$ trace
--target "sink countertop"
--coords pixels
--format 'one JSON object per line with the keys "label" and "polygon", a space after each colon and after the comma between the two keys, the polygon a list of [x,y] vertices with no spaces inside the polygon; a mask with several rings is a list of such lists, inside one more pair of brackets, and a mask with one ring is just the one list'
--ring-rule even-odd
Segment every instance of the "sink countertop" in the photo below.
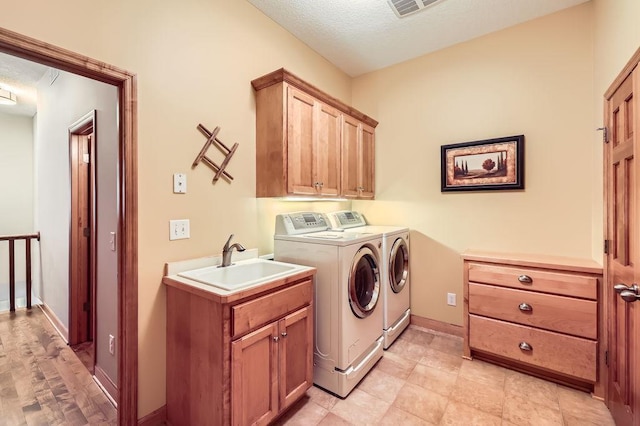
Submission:
{"label": "sink countertop", "polygon": [[[216,266],[222,264],[222,255],[204,257],[174,262],[165,263],[165,275],[162,281],[165,285],[177,288],[210,300],[220,303],[227,303],[231,302],[261,293],[282,287],[299,280],[307,276],[315,275],[316,269],[312,267],[301,266],[302,269],[293,274],[249,287],[236,290],[226,290],[183,277],[178,275],[179,273],[191,270],[212,266]],[[258,258],[258,249],[249,249],[243,252],[233,252],[232,257],[232,262]]]}

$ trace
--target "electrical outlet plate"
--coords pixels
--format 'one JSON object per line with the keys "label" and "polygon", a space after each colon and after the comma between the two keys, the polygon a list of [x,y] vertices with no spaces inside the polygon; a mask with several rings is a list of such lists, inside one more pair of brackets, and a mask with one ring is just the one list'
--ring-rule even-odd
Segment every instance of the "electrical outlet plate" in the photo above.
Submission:
{"label": "electrical outlet plate", "polygon": [[189,219],[183,219],[181,220],[170,220],[170,232],[169,239],[171,240],[186,239],[190,238],[190,226]]}
{"label": "electrical outlet plate", "polygon": [[456,294],[454,293],[447,293],[447,304],[450,306],[455,306],[457,305],[456,300]]}

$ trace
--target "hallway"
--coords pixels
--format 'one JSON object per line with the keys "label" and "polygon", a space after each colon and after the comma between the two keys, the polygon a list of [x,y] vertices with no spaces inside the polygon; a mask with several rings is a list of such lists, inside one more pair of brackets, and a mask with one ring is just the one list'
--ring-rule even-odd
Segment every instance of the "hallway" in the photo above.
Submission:
{"label": "hallway", "polygon": [[85,367],[72,350],[60,337],[39,308],[35,305],[32,310],[19,309],[13,314],[6,312],[0,314],[0,426],[29,425],[54,425],[117,424],[117,411],[95,382]]}

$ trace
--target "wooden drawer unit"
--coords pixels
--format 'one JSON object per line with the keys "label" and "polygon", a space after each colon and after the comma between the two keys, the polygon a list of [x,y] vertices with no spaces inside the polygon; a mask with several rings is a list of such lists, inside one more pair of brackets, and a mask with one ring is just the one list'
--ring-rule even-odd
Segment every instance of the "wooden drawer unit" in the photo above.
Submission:
{"label": "wooden drawer unit", "polygon": [[481,284],[469,283],[469,313],[475,314],[573,335],[586,338],[597,339],[597,302],[592,300],[586,300],[554,295],[504,288]]}
{"label": "wooden drawer unit", "polygon": [[514,324],[508,322],[470,315],[469,321],[470,339],[470,345],[475,349],[518,361],[533,366],[574,377],[593,383],[596,381],[596,341],[588,339],[579,338],[526,326]]}
{"label": "wooden drawer unit", "polygon": [[590,260],[530,255],[513,255],[473,251],[468,251],[462,254],[464,262],[464,355],[468,358],[476,357],[563,383],[593,391],[601,390],[598,373],[604,358],[599,352],[599,338],[603,330],[599,315],[600,284],[602,280],[602,267]]}
{"label": "wooden drawer unit", "polygon": [[232,338],[236,338],[265,324],[273,320],[274,317],[279,317],[291,312],[311,303],[313,296],[313,289],[311,279],[302,283],[296,285],[256,299],[243,303],[231,307],[232,323]]}
{"label": "wooden drawer unit", "polygon": [[597,278],[592,276],[544,271],[524,267],[520,268],[493,265],[470,263],[469,268],[469,281],[534,291],[591,299],[595,300],[597,296]]}

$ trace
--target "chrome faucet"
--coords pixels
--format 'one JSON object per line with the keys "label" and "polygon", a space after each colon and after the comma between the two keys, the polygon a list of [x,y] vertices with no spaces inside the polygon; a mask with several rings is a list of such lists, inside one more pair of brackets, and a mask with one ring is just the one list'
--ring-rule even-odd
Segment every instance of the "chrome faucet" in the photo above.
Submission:
{"label": "chrome faucet", "polygon": [[226,267],[231,265],[231,260],[232,252],[234,248],[239,252],[242,252],[246,250],[245,247],[238,243],[233,243],[235,244],[229,245],[234,235],[232,233],[223,247],[222,255],[222,259],[223,257],[222,264],[218,267]]}

